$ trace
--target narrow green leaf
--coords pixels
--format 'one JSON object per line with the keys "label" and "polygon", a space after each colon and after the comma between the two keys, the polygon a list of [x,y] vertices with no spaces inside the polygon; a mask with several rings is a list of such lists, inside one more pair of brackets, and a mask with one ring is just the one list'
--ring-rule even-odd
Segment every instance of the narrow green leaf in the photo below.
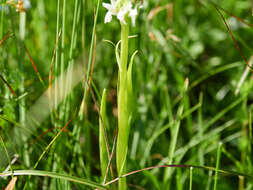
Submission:
{"label": "narrow green leaf", "polygon": [[215,173],[214,189],[215,190],[217,189],[218,175],[220,163],[221,152],[222,142],[220,142],[218,147],[217,154],[216,166]]}
{"label": "narrow green leaf", "polygon": [[135,55],[139,52],[136,50],[131,57],[127,72],[127,80],[128,96],[128,107],[129,115],[131,115],[134,109],[134,105],[135,103],[133,90],[132,75],[132,69]]}
{"label": "narrow green leaf", "polygon": [[83,184],[91,187],[98,188],[102,190],[104,190],[109,189],[99,184],[89,180],[73,176],[69,176],[64,174],[60,174],[58,173],[45,171],[35,170],[14,170],[16,171],[12,171],[1,173],[0,172],[0,177],[15,176],[21,176],[25,175],[32,176],[36,176],[49,177],[53,178],[60,179],[73,182],[76,183]]}
{"label": "narrow green leaf", "polygon": [[105,176],[108,163],[108,159],[106,145],[105,132],[107,127],[106,122],[107,124],[106,109],[106,90],[105,88],[103,92],[102,99],[100,109],[99,129],[99,140],[100,158],[101,170],[102,178],[106,177]]}

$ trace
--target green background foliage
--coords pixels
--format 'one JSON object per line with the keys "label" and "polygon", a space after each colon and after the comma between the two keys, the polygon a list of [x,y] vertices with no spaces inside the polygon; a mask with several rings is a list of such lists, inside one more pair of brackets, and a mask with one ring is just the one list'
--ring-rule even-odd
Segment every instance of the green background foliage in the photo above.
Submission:
{"label": "green background foliage", "polygon": [[[144,8],[140,9],[135,27],[130,27],[130,34],[138,37],[129,39],[129,58],[138,49],[133,65],[133,92],[137,98],[134,104],[134,118],[131,126],[127,162],[127,172],[155,165],[178,164],[216,167],[218,143],[223,141],[219,165],[220,169],[239,172],[243,175],[252,174],[253,164],[251,149],[252,145],[251,115],[253,95],[251,91],[253,82],[250,70],[241,86],[239,93],[235,95],[238,84],[247,66],[230,36],[220,16],[209,0],[144,0]],[[10,5],[2,15],[3,9],[0,10],[2,32],[0,41],[8,32],[13,35],[5,40],[0,47],[0,73],[18,96],[13,95],[5,83],[0,79],[0,134],[4,141],[0,146],[1,152],[6,147],[11,161],[15,153],[19,155],[18,160],[12,165],[12,169],[31,169],[47,146],[62,128],[73,118],[40,161],[36,169],[55,172],[65,175],[76,176],[102,184],[99,151],[99,110],[103,89],[107,89],[106,110],[108,143],[111,151],[117,127],[117,88],[118,70],[114,47],[104,40],[109,40],[115,44],[120,40],[120,23],[114,18],[110,24],[104,24],[106,9],[100,6],[96,29],[95,56],[92,78],[84,105],[82,107],[85,81],[80,82],[60,105],[56,111],[60,118],[52,111],[48,117],[36,126],[27,139],[21,139],[28,132],[20,126],[20,107],[24,106],[26,113],[46,90],[49,83],[50,66],[56,44],[57,12],[57,1],[32,0],[30,9],[26,10],[25,38],[23,42],[19,37],[20,14]],[[78,15],[74,41],[72,41],[72,28],[75,9],[75,1],[66,1],[64,50],[61,47],[62,35],[58,42],[59,64],[61,64],[60,55],[64,53],[63,67],[65,71],[72,60],[75,65],[83,62],[87,71],[94,19],[94,12],[98,1],[78,0]],[[139,186],[145,189],[164,189],[168,187],[172,189],[189,189],[190,179],[190,169],[184,168],[167,169],[159,168],[128,176],[127,181],[130,190]],[[28,189],[87,189],[87,186],[53,178],[19,176],[15,188],[21,190],[24,186]],[[252,55],[252,41],[253,29],[221,10],[241,50],[248,61]],[[240,0],[217,1],[218,5],[234,15],[249,23],[253,21],[250,1]],[[217,189],[253,189],[253,178],[239,177],[228,171],[228,175],[218,174]],[[193,168],[192,189],[213,189],[215,182],[215,171]],[[22,54],[24,50],[23,43],[27,48],[46,86],[42,85],[26,53]],[[8,157],[3,154],[0,159],[1,172],[8,166]],[[113,176],[110,172],[107,182],[117,175],[114,155],[112,162]],[[0,188],[6,187],[11,178],[0,178]],[[62,30],[62,1],[60,1],[60,21],[59,26]],[[173,142],[175,149],[171,163],[169,159]],[[59,73],[53,68],[53,82]],[[74,44],[72,59],[69,55],[71,50],[71,44]],[[179,129],[176,139],[173,139],[177,125]],[[188,77],[189,84],[186,92],[185,81]],[[38,113],[45,111],[38,108]],[[20,90],[24,85],[24,91]]]}

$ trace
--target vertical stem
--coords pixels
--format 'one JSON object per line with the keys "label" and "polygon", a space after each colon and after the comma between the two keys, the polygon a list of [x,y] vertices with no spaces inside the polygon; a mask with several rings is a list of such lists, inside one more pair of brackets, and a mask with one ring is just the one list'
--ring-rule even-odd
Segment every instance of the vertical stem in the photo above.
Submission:
{"label": "vertical stem", "polygon": [[[82,48],[85,49],[86,39],[86,22],[85,17],[86,19],[85,13],[86,12],[82,11]],[[85,0],[82,0],[82,10],[85,10]]]}
{"label": "vertical stem", "polygon": [[[3,3],[1,4],[2,8],[1,13],[0,28],[0,42],[3,38],[4,32],[3,25],[4,27],[4,17],[5,13],[4,15],[5,9],[5,5],[6,7],[5,3]],[[0,65],[0,70],[3,71],[5,66],[4,62],[5,61],[1,60],[2,62]],[[3,58],[2,52],[3,53],[2,49],[1,47],[0,52],[1,56],[0,57],[2,57],[1,59]],[[8,91],[8,89],[6,92],[7,95]],[[0,89],[1,91],[1,87]]]}
{"label": "vertical stem", "polygon": [[211,182],[212,176],[212,172],[211,169],[208,173],[208,179],[207,184],[205,190],[210,190]]}
{"label": "vertical stem", "polygon": [[220,164],[220,160],[221,152],[222,142],[220,142],[218,146],[217,154],[216,167],[215,174],[214,189],[215,190],[217,189],[218,176],[218,172]]}
{"label": "vertical stem", "polygon": [[[122,24],[121,27],[121,43],[120,62],[120,66],[121,68],[119,72],[119,76],[118,105],[118,138],[116,152],[116,158],[118,175],[120,176],[125,172],[126,166],[126,161],[128,145],[129,127],[129,114],[127,96],[128,98],[127,83],[127,72],[128,50],[128,42],[129,26],[127,25]],[[122,190],[126,189],[126,179],[122,177],[119,181],[119,189]]]}
{"label": "vertical stem", "polygon": [[[177,143],[179,131],[181,123],[180,119],[178,119],[175,121],[175,125],[172,129],[171,127],[171,140],[168,155],[168,160],[167,164],[171,165],[172,163],[173,165],[174,155]],[[173,172],[173,168],[166,168],[164,175],[163,182],[164,180],[164,185],[166,189],[170,189],[171,180],[171,176]],[[177,111],[177,118],[179,118],[182,116],[184,109],[185,105],[184,101],[182,101]],[[184,84],[184,89],[182,94],[183,98],[187,95],[187,91],[189,83],[189,79],[187,78],[186,77]]]}
{"label": "vertical stem", "polygon": [[[57,3],[57,19],[56,34],[56,43],[58,40],[59,31],[60,13],[60,0],[58,0]],[[59,75],[58,74],[58,63],[59,55],[59,51],[58,44],[56,48],[55,63],[55,76]],[[55,110],[57,109],[58,101],[58,85],[59,84],[55,83]]]}
{"label": "vertical stem", "polygon": [[[174,128],[171,128],[171,139],[170,146],[168,154],[168,160],[167,164],[169,165],[173,164],[173,160],[176,147],[178,138],[179,131],[181,123],[179,119],[178,121],[175,122],[175,124]],[[167,190],[168,189],[170,188],[170,181],[168,184],[168,180],[170,179],[173,169],[172,171],[173,168],[166,168],[164,176],[164,179],[163,179]],[[177,113],[178,118],[180,118],[183,113],[184,109],[184,104],[182,103],[179,107]]]}
{"label": "vertical stem", "polygon": [[[65,28],[66,12],[66,0],[63,0],[63,8],[62,25],[62,33],[61,54],[61,72],[60,70],[61,78],[61,82],[60,93],[60,97],[63,97],[64,95],[63,89],[66,89],[62,86],[65,85],[63,81],[64,79],[64,78],[63,74],[65,65],[64,66],[65,50]],[[63,113],[64,111],[61,106],[60,113],[60,118],[62,117],[64,113]]]}
{"label": "vertical stem", "polygon": [[[100,4],[101,0],[98,0],[97,6],[96,13],[94,21],[94,23],[92,35],[91,44],[89,52],[88,69],[87,71],[85,85],[84,91],[84,95],[83,100],[84,104],[86,104],[86,100],[88,85],[86,84],[89,80],[90,75],[91,71],[92,60],[93,56],[94,47],[95,39],[96,28],[98,13],[100,6]],[[84,118],[84,114],[81,114],[81,115],[80,119],[83,120]]]}
{"label": "vertical stem", "polygon": [[189,190],[192,190],[192,177],[193,171],[193,167],[190,167],[190,177]]}
{"label": "vertical stem", "polygon": [[[62,33],[61,53],[61,63],[60,68],[59,67],[59,49],[57,44],[56,51],[55,70],[55,74],[58,78],[59,75],[60,74],[62,74],[64,67],[64,47],[65,27],[65,18],[64,11],[66,3],[66,1],[64,0],[63,7],[63,14]],[[57,113],[57,109],[59,102],[58,100],[61,99],[62,93],[62,86],[59,86],[59,82],[58,85],[56,83],[55,90],[55,112]],[[60,10],[61,0],[58,0],[57,3],[57,14],[56,39],[56,43],[58,40],[58,38],[60,30]],[[58,155],[55,153],[54,153],[52,157],[52,171],[56,172],[59,168],[60,159]],[[50,189],[51,189],[55,188],[56,184],[57,183],[55,179],[50,182]],[[56,144],[54,144],[51,149],[55,149],[53,150],[56,152],[57,147]],[[55,119],[54,124],[55,127],[57,124],[57,119]],[[61,81],[62,83],[63,77],[64,76],[60,75],[61,77]],[[60,111],[60,114],[58,114],[60,117],[62,116]],[[61,72],[59,73],[59,68]],[[57,117],[57,115],[54,116]]]}
{"label": "vertical stem", "polygon": [[5,3],[2,3],[1,7],[2,5],[1,18],[0,31],[0,40],[2,40],[3,36],[3,27],[4,17],[5,7]]}
{"label": "vertical stem", "polygon": [[128,53],[128,40],[129,28],[128,24],[124,25],[126,24],[121,24],[121,41],[122,39],[121,46],[120,58],[121,64],[120,62],[122,70],[122,71],[126,71],[127,69]]}
{"label": "vertical stem", "polygon": [[[26,14],[25,12],[21,12],[20,15],[19,31],[20,43],[20,64],[19,62],[21,73],[22,71],[21,80],[20,94],[24,94],[25,90],[24,83],[24,46],[25,32],[26,18]],[[25,114],[25,98],[22,98],[19,107],[20,115],[20,123],[23,127],[25,123],[26,112]],[[28,153],[24,153],[26,166],[29,166],[29,160],[27,159]],[[22,137],[24,138],[26,137]],[[23,139],[25,140],[27,139]]]}
{"label": "vertical stem", "polygon": [[[199,138],[202,138],[203,136],[203,124],[202,109],[203,97],[203,93],[201,92],[199,96],[199,102],[201,105],[198,110],[198,130]],[[203,148],[201,145],[198,151],[198,156],[200,165],[204,165],[204,153]]]}
{"label": "vertical stem", "polygon": [[69,114],[70,104],[72,94],[71,92],[69,96],[67,96],[67,93],[70,89],[71,83],[72,85],[73,69],[74,62],[73,55],[73,51],[75,48],[75,39],[77,32],[76,26],[77,24],[78,10],[79,0],[75,0],[75,5],[73,19],[72,31],[71,40],[69,55],[68,69],[67,72],[67,85],[66,83],[67,88],[66,92],[64,95],[65,99],[64,101],[64,105],[63,105],[65,109],[65,117],[64,123],[67,122],[68,118],[69,118]]}
{"label": "vertical stem", "polygon": [[[95,15],[93,28],[92,35],[91,43],[89,53],[88,68],[86,74],[86,79],[84,82],[84,93],[82,103],[79,114],[80,120],[82,123],[84,120],[84,109],[86,102],[88,87],[87,82],[89,81],[89,77],[90,77],[92,61],[94,49],[95,37],[96,27],[99,9],[100,7],[101,0],[98,0],[97,3],[96,13]],[[91,153],[90,152],[90,128],[88,127],[85,128],[86,132],[85,133],[86,143],[85,145],[87,154]],[[80,133],[81,131],[80,126],[76,125],[75,124],[73,131],[73,133],[77,136],[75,137],[80,137]],[[86,162],[87,166],[86,172],[87,174],[88,175],[90,174],[89,170],[90,166],[90,160],[89,162],[90,157],[88,154],[87,164]],[[76,149],[74,150],[80,149],[78,144],[75,144]],[[93,1],[89,1],[86,3],[90,3]],[[83,4],[85,4],[85,1],[83,0]],[[84,30],[83,32],[83,34],[85,34]],[[84,29],[84,28],[82,29],[83,31]],[[89,177],[89,176],[86,177],[90,178]],[[83,19],[85,19],[84,17]],[[77,133],[74,133],[75,132]]]}
{"label": "vertical stem", "polygon": [[[25,37],[26,19],[26,14],[25,12],[21,12],[20,14],[19,27],[19,46],[20,50],[19,55],[19,63],[21,75],[20,88],[20,93],[21,95],[25,93],[25,88],[24,83],[25,79],[24,66],[24,43]],[[26,109],[25,111],[26,104],[25,97],[23,97],[20,102],[19,107],[19,116],[20,124],[23,126],[25,126],[26,114]],[[24,148],[23,155],[25,166],[25,167],[29,168],[30,166],[30,162],[28,150],[29,146],[28,148],[27,138],[25,134],[24,133],[21,137],[24,143]],[[31,184],[29,182],[29,188],[32,188]],[[27,186],[27,182],[24,187],[25,190]],[[29,181],[29,177],[27,181],[28,183]]]}

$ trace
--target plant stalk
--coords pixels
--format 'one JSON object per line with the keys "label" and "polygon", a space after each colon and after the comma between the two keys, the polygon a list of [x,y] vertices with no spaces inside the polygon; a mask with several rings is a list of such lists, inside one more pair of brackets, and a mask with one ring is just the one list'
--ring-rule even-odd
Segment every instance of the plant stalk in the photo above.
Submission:
{"label": "plant stalk", "polygon": [[[118,138],[116,152],[116,158],[118,175],[120,176],[125,173],[126,167],[126,161],[128,145],[129,127],[130,129],[129,120],[128,96],[127,83],[127,72],[128,50],[128,42],[129,26],[124,24],[121,24],[121,43],[120,62],[119,77],[118,98]],[[119,181],[119,190],[125,190],[126,188],[126,179],[122,177]]]}

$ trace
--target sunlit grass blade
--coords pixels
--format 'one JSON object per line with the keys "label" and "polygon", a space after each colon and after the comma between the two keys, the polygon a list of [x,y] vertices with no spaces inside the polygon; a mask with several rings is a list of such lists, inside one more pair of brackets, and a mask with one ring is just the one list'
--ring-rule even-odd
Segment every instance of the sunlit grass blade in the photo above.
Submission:
{"label": "sunlit grass blade", "polygon": [[192,190],[192,185],[193,171],[193,167],[190,167],[190,177],[189,190]]}
{"label": "sunlit grass blade", "polygon": [[54,178],[69,181],[75,183],[77,183],[100,189],[103,190],[107,190],[108,188],[101,185],[97,183],[81,178],[58,173],[45,171],[35,170],[16,170],[12,172],[11,171],[9,172],[0,173],[0,177],[11,176],[21,176],[25,175],[32,176],[38,176]]}

